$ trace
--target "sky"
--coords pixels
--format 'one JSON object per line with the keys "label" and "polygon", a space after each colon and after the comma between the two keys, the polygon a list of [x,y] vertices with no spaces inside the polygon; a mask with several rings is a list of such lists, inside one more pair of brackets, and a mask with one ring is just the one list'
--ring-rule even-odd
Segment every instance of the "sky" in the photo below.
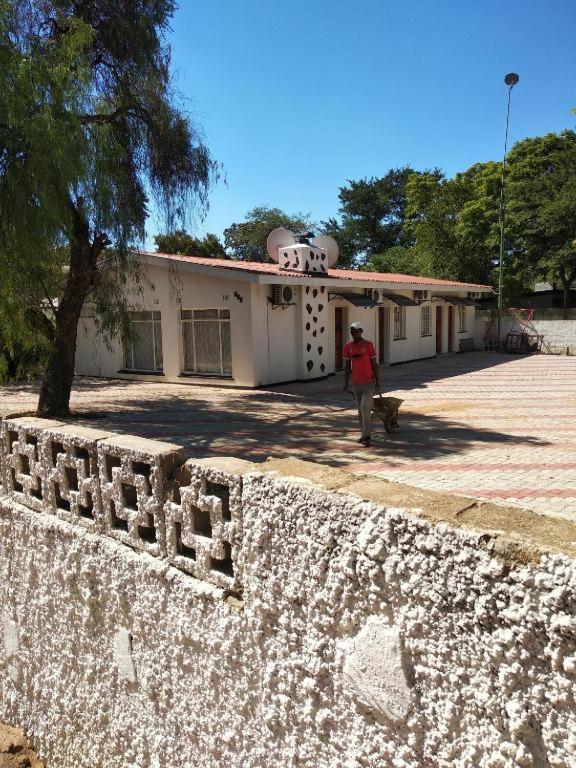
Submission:
{"label": "sky", "polygon": [[[193,120],[200,126],[213,157],[222,165],[223,177],[212,189],[208,214],[188,227],[198,237],[210,231],[220,236],[231,223],[244,221],[247,211],[260,204],[279,208],[288,213],[305,212],[318,222],[339,214],[338,191],[347,181],[384,175],[391,168],[407,165],[419,170],[439,166],[449,177],[479,161],[500,160],[503,154],[507,93],[503,75],[512,71],[521,76],[511,99],[509,146],[520,139],[576,127],[571,108],[576,107],[576,2],[572,0],[439,0],[282,0],[181,0],[168,35],[175,83]],[[150,237],[162,227],[153,216],[148,227]]]}

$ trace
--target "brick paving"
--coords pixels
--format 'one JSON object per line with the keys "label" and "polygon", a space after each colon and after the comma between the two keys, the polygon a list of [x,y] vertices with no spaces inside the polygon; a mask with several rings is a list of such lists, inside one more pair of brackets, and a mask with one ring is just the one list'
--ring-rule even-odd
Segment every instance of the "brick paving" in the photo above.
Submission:
{"label": "brick paving", "polygon": [[[404,399],[400,417],[401,430],[389,436],[377,424],[371,450],[356,445],[357,429],[352,399],[343,393],[341,374],[321,382],[299,383],[255,390],[89,379],[78,379],[73,392],[73,407],[80,412],[92,411],[90,423],[108,429],[181,443],[192,456],[234,455],[260,462],[271,456],[304,458],[336,466],[347,472],[360,471],[417,487],[468,496],[576,520],[576,358],[549,356],[521,357],[487,353],[448,356],[381,369],[383,392]],[[0,409],[24,410],[36,406],[36,386],[0,386]]]}

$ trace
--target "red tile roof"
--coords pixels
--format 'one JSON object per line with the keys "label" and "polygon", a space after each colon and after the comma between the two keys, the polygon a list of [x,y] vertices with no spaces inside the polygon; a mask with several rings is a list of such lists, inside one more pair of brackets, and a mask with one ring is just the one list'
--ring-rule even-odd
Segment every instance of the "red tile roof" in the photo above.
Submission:
{"label": "red tile roof", "polygon": [[[491,288],[491,286],[453,281],[395,273],[383,273],[357,270],[329,269],[326,276],[333,279],[406,284],[454,287],[470,289],[485,288]],[[309,276],[304,273],[280,270],[277,263],[267,263],[205,258],[155,252],[150,252],[145,255],[227,270],[233,270],[254,273],[288,276],[301,278]]]}

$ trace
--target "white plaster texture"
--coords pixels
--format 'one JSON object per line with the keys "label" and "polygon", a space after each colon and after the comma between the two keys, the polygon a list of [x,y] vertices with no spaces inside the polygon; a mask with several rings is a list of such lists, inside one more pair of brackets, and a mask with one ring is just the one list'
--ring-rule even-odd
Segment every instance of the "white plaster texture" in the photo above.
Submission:
{"label": "white plaster texture", "polygon": [[[0,717],[25,728],[52,768],[195,766],[199,768],[373,768],[576,768],[576,564],[568,556],[547,554],[535,566],[501,561],[492,556],[490,536],[433,524],[403,510],[380,506],[289,479],[249,471],[241,476],[242,525],[236,561],[242,564],[243,604],[220,589],[177,571],[170,563],[49,515],[40,515],[5,497],[0,503],[0,609],[18,625],[18,682],[9,680],[7,647],[0,649]],[[132,661],[134,675],[117,663],[121,657]]]}
{"label": "white plaster texture", "polygon": [[410,707],[410,690],[405,675],[401,638],[399,629],[376,617],[370,617],[356,637],[342,644],[342,651],[344,655],[343,675],[353,694],[363,701],[374,716],[379,719],[383,717],[392,720],[402,720],[407,714]]}

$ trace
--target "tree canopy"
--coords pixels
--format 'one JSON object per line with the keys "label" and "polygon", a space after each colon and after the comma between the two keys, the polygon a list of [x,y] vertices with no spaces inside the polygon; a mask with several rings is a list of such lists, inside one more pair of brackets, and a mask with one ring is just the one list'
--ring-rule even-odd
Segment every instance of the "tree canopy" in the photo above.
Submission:
{"label": "tree canopy", "polygon": [[509,233],[509,270],[529,269],[535,277],[561,282],[564,290],[564,307],[567,307],[568,291],[576,279],[576,132],[568,130],[561,133],[526,139],[516,144],[509,154],[506,190],[506,215]]}
{"label": "tree canopy", "polygon": [[368,262],[377,254],[383,254],[389,249],[410,244],[409,235],[404,227],[404,219],[407,200],[406,195],[406,184],[414,172],[409,166],[389,170],[383,177],[348,181],[347,185],[340,188],[339,193],[341,223],[333,217],[322,223],[322,230],[336,239],[339,244],[341,253],[340,264],[348,266],[361,265]]}
{"label": "tree canopy", "polygon": [[153,198],[171,230],[194,206],[205,207],[210,180],[216,169],[199,132],[179,105],[171,83],[169,53],[164,38],[175,3],[167,0],[0,0],[0,268],[2,272],[0,306],[10,343],[27,340],[31,329],[42,334],[51,348],[39,401],[39,413],[64,416],[68,411],[74,363],[78,317],[86,299],[94,302],[104,327],[118,330],[124,317],[122,295],[127,278],[138,273],[138,263],[129,256],[128,245],[142,240],[150,202]]}
{"label": "tree canopy", "polygon": [[202,238],[197,238],[191,235],[182,229],[169,233],[156,235],[154,239],[157,251],[162,253],[179,254],[190,256],[206,258],[228,258],[225,249],[217,235],[209,233]]}
{"label": "tree canopy", "polygon": [[277,208],[273,208],[263,205],[254,208],[247,213],[245,222],[235,223],[224,230],[225,246],[234,259],[249,261],[266,262],[269,258],[266,252],[266,241],[269,234],[275,228],[283,227],[295,231],[315,228],[309,214],[297,213],[289,215]]}

